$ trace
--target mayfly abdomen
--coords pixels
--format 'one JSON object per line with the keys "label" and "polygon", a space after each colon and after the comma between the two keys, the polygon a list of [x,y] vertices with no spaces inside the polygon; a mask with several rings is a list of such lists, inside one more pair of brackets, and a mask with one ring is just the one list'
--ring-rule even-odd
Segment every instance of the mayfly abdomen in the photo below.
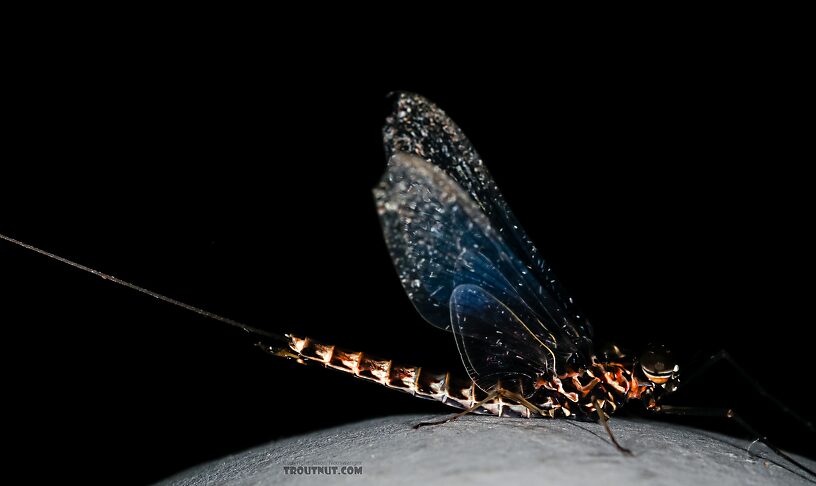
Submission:
{"label": "mayfly abdomen", "polygon": [[[406,392],[418,397],[438,401],[459,409],[468,409],[488,395],[471,380],[448,372],[439,372],[420,367],[398,364],[390,360],[376,358],[359,351],[347,351],[332,345],[323,344],[306,337],[302,338],[289,335],[289,347],[301,359],[320,363],[327,367],[346,372],[360,378],[376,382],[386,387]],[[500,398],[485,402],[475,413],[505,416],[517,416],[530,417],[529,409],[514,403],[508,403]]]}

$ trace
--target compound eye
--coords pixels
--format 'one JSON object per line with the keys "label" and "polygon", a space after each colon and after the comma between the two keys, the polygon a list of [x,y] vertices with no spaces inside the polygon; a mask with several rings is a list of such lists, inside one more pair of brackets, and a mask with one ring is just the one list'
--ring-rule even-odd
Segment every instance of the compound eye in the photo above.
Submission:
{"label": "compound eye", "polygon": [[671,351],[662,346],[658,346],[648,350],[643,354],[640,360],[640,365],[643,372],[648,379],[656,384],[663,384],[670,380],[675,374],[679,372],[679,368],[676,361],[673,357]]}

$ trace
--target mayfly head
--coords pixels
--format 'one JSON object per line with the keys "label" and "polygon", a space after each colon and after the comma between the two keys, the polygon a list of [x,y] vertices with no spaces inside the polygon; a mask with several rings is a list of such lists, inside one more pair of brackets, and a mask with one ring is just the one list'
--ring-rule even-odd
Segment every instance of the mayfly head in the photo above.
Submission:
{"label": "mayfly head", "polygon": [[680,368],[670,349],[662,345],[649,345],[640,357],[638,364],[640,370],[647,380],[655,385],[655,390],[663,390],[663,393],[670,393],[676,390],[679,383],[679,378]]}

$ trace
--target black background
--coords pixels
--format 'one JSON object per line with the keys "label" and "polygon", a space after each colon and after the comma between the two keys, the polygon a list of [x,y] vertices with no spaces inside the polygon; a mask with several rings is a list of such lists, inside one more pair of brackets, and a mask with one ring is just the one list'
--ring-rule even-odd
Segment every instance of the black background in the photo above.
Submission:
{"label": "black background", "polygon": [[[812,224],[811,130],[801,117],[813,112],[808,83],[795,63],[769,55],[691,57],[599,52],[567,63],[544,56],[522,69],[513,62],[493,66],[451,57],[433,68],[408,55],[376,65],[337,53],[324,57],[272,54],[264,58],[220,51],[213,45],[142,52],[139,46],[108,51],[51,49],[15,74],[3,187],[2,233],[197,306],[275,332],[293,332],[408,363],[451,368],[460,367],[452,336],[423,323],[405,296],[383,243],[370,192],[385,166],[380,134],[389,90],[414,90],[434,100],[456,120],[482,155],[504,195],[561,280],[594,324],[597,337],[637,349],[649,342],[665,342],[687,361],[725,348],[772,393],[803,414],[808,412],[814,266]],[[103,467],[125,472],[125,482],[143,483],[256,444],[351,421],[399,413],[446,413],[447,408],[312,366],[302,366],[264,355],[239,331],[180,310],[2,242],[0,258],[6,368],[5,401],[24,432],[12,435],[22,454],[66,454],[76,471],[92,481]],[[675,403],[734,406],[783,446],[805,453],[807,436],[724,366],[674,399]],[[716,428],[716,422],[696,420],[693,425]]]}

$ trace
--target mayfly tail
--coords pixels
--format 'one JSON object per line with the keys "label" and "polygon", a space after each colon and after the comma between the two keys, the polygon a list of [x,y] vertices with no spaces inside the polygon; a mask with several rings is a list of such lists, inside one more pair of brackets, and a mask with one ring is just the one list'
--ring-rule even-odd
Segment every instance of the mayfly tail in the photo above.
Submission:
{"label": "mayfly tail", "polygon": [[7,241],[26,249],[40,254],[52,259],[97,276],[103,279],[128,288],[211,319],[222,322],[241,329],[248,333],[276,340],[284,343],[288,343],[288,339],[283,336],[250,326],[237,321],[205,310],[177,300],[112,276],[33,246],[7,236],[0,234],[0,239]]}

